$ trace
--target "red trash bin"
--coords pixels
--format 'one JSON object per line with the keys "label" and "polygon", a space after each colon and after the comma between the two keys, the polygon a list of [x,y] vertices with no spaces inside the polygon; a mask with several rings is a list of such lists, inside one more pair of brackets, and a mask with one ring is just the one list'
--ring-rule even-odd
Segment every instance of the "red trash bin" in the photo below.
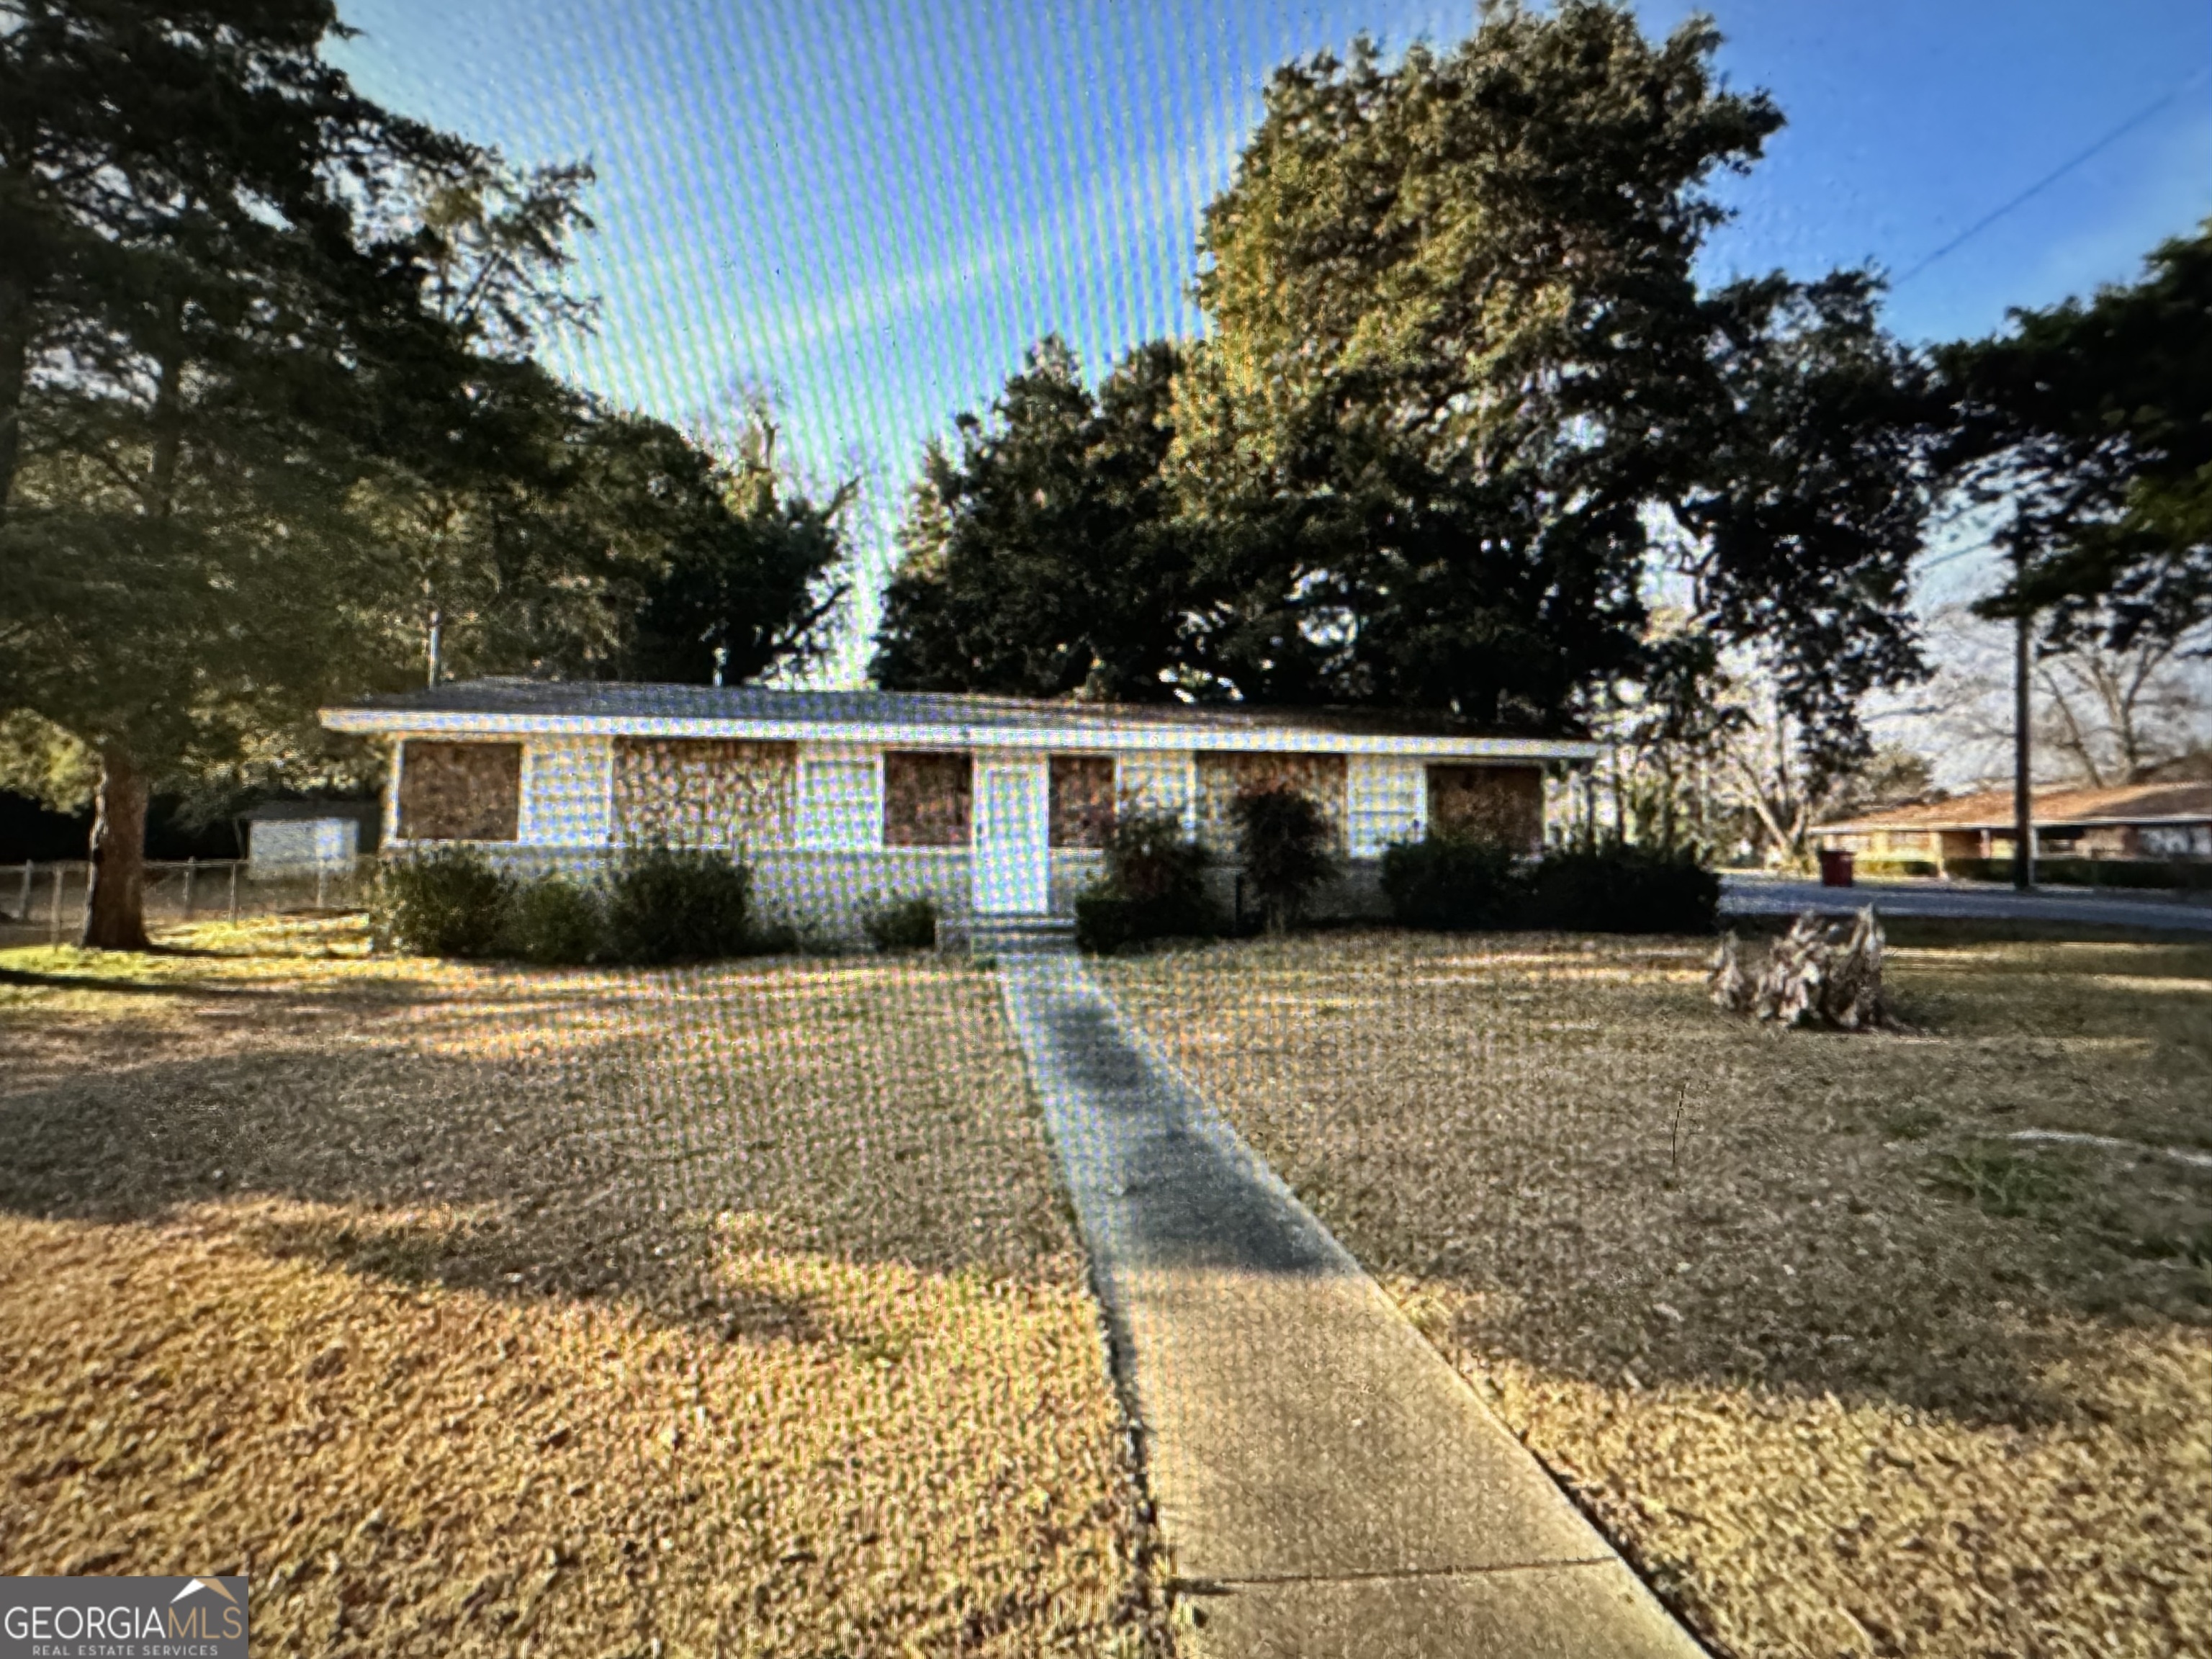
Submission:
{"label": "red trash bin", "polygon": [[1820,849],[1818,854],[1821,884],[1827,887],[1848,888],[1853,885],[1855,854],[1848,850]]}

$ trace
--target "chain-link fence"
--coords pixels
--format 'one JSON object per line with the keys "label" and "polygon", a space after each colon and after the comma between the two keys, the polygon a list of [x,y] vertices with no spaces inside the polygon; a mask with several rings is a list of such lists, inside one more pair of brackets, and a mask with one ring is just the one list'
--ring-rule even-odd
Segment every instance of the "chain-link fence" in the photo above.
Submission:
{"label": "chain-link fence", "polygon": [[[145,865],[143,908],[149,925],[239,920],[245,917],[356,908],[367,902],[377,860],[364,855],[348,862],[256,868],[244,860],[150,861]],[[0,865],[0,944],[16,945],[73,942],[82,929],[91,866],[82,860]]]}

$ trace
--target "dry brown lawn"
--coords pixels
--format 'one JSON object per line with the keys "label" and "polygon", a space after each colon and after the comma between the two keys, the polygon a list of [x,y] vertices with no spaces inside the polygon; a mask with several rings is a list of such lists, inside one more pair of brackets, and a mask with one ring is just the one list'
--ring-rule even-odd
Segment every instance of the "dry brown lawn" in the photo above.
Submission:
{"label": "dry brown lawn", "polygon": [[250,1572],[257,1650],[277,1653],[677,1655],[1134,1654],[1157,1650],[1161,1595],[1134,1521],[1124,1437],[1079,1260],[988,976],[935,961],[791,960],[660,973],[550,972],[366,958],[354,927],[298,921],[171,936],[203,953],[110,958],[42,950],[0,954],[0,1572]]}
{"label": "dry brown lawn", "polygon": [[1914,1032],[1862,1037],[1759,1029],[1711,1008],[1700,980],[1710,943],[1345,935],[1170,953],[1109,965],[1126,1006],[1367,1264],[1705,1639],[1736,1656],[2160,1656],[2212,1653],[2212,948],[2166,944],[1965,944],[1896,950],[1890,973]]}

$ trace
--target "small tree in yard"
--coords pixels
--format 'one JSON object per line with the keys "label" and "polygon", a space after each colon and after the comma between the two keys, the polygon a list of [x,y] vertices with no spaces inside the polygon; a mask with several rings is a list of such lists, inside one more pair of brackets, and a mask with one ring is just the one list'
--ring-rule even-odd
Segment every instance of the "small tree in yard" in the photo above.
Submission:
{"label": "small tree in yard", "polygon": [[1206,861],[1205,849],[1189,839],[1178,813],[1126,810],[1115,815],[1104,851],[1112,888],[1123,898],[1146,904],[1176,902],[1195,905],[1201,894],[1200,879]]}
{"label": "small tree in yard", "polygon": [[1263,905],[1270,931],[1279,933],[1287,928],[1315,888],[1334,873],[1334,862],[1328,851],[1329,825],[1317,805],[1296,789],[1279,786],[1243,791],[1231,805],[1245,878]]}
{"label": "small tree in yard", "polygon": [[1188,836],[1180,814],[1126,805],[1115,814],[1104,844],[1105,879],[1079,896],[1076,905],[1077,938],[1084,949],[1109,951],[1139,939],[1212,933],[1216,922],[1203,885],[1207,850]]}

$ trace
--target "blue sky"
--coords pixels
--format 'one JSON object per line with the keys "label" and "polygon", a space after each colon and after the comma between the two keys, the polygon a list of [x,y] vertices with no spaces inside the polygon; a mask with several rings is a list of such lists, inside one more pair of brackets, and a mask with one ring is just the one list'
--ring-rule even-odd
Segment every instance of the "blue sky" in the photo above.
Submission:
{"label": "blue sky", "polygon": [[[793,451],[821,471],[866,467],[873,483],[871,563],[925,438],[988,399],[1039,334],[1061,331],[1094,370],[1139,339],[1200,326],[1186,296],[1200,210],[1227,179],[1273,65],[1368,32],[1389,46],[1463,36],[1475,8],[1382,1],[1291,6],[1097,3],[757,6],[665,0],[344,0],[344,15],[364,33],[339,54],[368,92],[532,162],[589,155],[601,172],[580,280],[605,301],[599,334],[556,355],[563,372],[621,400],[681,421],[711,411],[742,384],[773,386],[786,408]],[[1754,174],[1724,189],[1740,214],[1708,249],[1710,275],[1873,261],[1899,275],[2164,94],[2179,94],[2101,152],[1898,289],[1891,322],[1911,339],[1988,331],[2012,305],[2036,306],[2131,274],[2149,246],[2212,212],[2212,14],[2200,0],[2107,0],[2094,9],[2041,0],[1718,0],[1723,69],[1733,85],[1771,91],[1790,120]],[[1693,9],[1656,1],[1639,9],[1656,33]]]}

